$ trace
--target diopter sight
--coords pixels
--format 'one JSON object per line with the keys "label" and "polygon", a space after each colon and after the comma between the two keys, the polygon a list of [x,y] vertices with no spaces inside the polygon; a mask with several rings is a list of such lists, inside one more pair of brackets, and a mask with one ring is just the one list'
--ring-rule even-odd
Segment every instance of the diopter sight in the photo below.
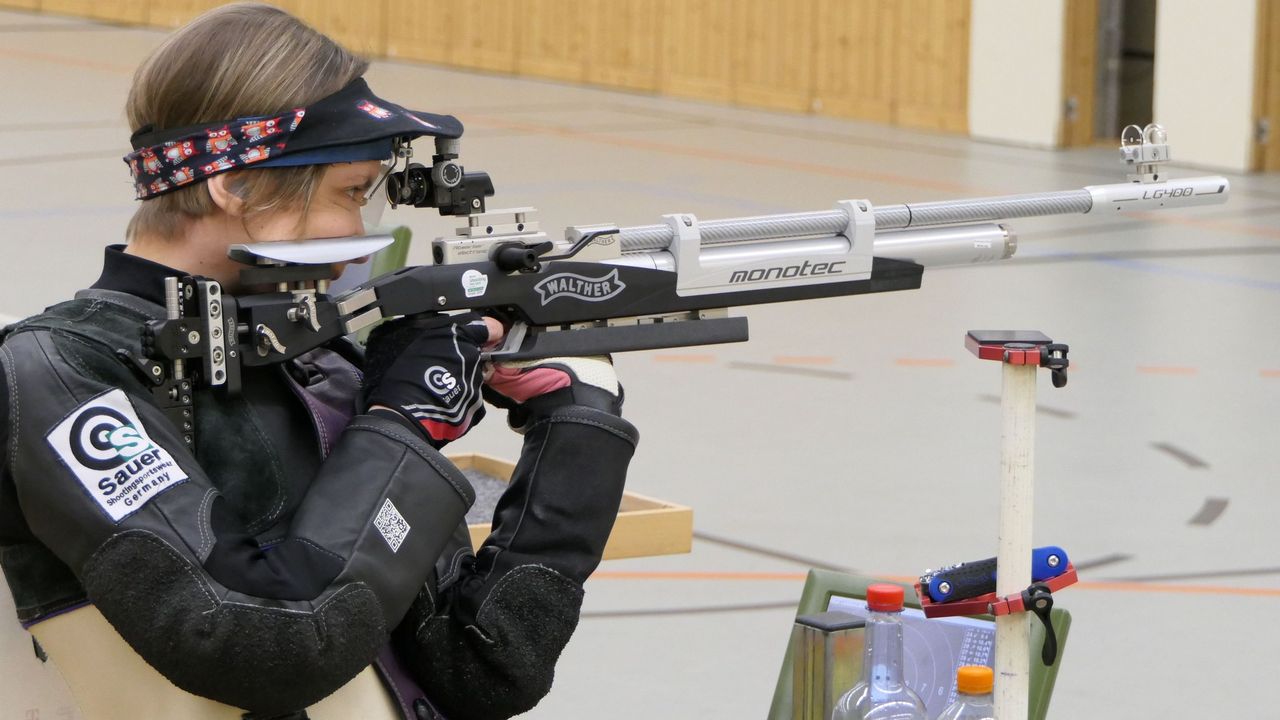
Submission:
{"label": "diopter sight", "polygon": [[[396,140],[396,157],[391,171],[386,178],[388,203],[394,208],[402,204],[422,208],[437,208],[441,215],[468,215],[485,212],[485,198],[495,194],[489,174],[482,172],[467,173],[458,162],[459,139],[436,137],[435,141],[436,151],[430,167],[411,162],[412,148],[407,140]],[[394,171],[402,158],[406,164],[403,170]]]}

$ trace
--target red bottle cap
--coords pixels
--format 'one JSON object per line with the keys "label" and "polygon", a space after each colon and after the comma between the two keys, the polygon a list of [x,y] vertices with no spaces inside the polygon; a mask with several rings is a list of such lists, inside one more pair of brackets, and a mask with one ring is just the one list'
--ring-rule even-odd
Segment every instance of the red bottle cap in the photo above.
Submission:
{"label": "red bottle cap", "polygon": [[904,599],[904,590],[901,586],[886,584],[872,584],[867,589],[867,606],[870,611],[877,612],[898,612],[903,609]]}

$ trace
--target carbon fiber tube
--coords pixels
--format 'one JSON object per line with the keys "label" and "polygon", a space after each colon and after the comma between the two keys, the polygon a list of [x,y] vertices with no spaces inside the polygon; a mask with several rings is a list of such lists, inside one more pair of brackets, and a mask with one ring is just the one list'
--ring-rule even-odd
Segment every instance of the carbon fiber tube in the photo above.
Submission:
{"label": "carbon fiber tube", "polygon": [[[873,208],[877,231],[1000,220],[1012,218],[1089,212],[1093,204],[1092,196],[1086,189],[948,201],[893,205]],[[824,211],[714,220],[699,223],[702,246],[785,238],[840,235],[845,231],[849,219],[842,209]],[[668,249],[673,237],[672,229],[664,224],[621,228],[620,236],[624,253],[649,252]]]}
{"label": "carbon fiber tube", "polygon": [[990,221],[1023,217],[1068,214],[1082,214],[1090,211],[1093,203],[1091,194],[1085,189],[1008,196],[910,204],[877,208],[875,212],[877,230]]}

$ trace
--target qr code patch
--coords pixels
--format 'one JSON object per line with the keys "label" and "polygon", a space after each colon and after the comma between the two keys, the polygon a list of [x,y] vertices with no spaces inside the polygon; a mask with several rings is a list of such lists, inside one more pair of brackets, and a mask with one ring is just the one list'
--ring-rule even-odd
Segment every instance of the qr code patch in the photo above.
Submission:
{"label": "qr code patch", "polygon": [[410,526],[388,497],[374,520],[374,525],[384,538],[394,553],[397,552],[404,539],[410,531]]}

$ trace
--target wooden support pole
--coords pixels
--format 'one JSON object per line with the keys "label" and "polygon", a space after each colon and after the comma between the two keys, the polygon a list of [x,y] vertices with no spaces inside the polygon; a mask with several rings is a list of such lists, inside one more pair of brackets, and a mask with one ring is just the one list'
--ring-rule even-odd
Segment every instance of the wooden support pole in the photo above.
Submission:
{"label": "wooden support pole", "polygon": [[[1007,362],[1003,364],[1002,401],[1002,461],[996,594],[1002,598],[1023,592],[1031,582],[1035,420],[1037,365],[1014,365]],[[1025,612],[996,617],[994,709],[996,720],[1024,720],[1027,716],[1029,700],[1029,674],[1030,616]]]}

